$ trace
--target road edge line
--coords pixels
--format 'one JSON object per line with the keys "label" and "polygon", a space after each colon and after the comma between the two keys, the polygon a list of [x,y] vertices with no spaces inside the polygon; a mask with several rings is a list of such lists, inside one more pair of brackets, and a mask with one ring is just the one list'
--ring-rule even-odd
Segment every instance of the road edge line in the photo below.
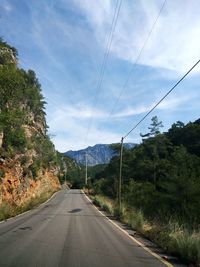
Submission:
{"label": "road edge line", "polygon": [[130,235],[123,229],[109,218],[98,209],[93,203],[91,199],[87,196],[83,190],[81,190],[85,196],[88,200],[88,201],[92,203],[93,207],[102,215],[107,218],[109,222],[110,222],[125,234],[133,241],[143,248],[145,251],[149,252],[149,253],[160,261],[168,267],[174,267],[174,265],[173,265],[154,252],[152,251],[148,248],[141,242],[136,239],[132,236]]}
{"label": "road edge line", "polygon": [[35,207],[32,209],[26,211],[15,216],[9,218],[2,221],[0,221],[0,224],[4,223],[16,218],[26,214],[36,209],[37,208],[39,208],[43,205],[47,204],[57,193],[61,191],[61,190],[54,192],[52,196],[44,202],[39,205],[40,206]]}

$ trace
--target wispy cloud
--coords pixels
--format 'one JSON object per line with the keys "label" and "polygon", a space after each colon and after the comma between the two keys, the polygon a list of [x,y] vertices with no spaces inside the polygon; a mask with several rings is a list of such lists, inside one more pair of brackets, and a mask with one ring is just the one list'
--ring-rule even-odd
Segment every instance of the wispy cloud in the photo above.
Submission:
{"label": "wispy cloud", "polygon": [[[62,121],[68,121],[68,119],[75,120],[77,119],[82,121],[85,120],[87,126],[87,122],[91,117],[96,120],[104,120],[108,118],[115,119],[137,115],[142,114],[149,111],[156,103],[155,101],[154,103],[150,104],[143,105],[130,106],[112,114],[105,110],[94,108],[94,107],[79,103],[79,104],[75,105],[61,106],[57,107],[55,111],[56,112],[52,117],[55,122]],[[170,96],[167,98],[162,102],[161,102],[157,108],[159,110],[176,110],[180,107],[182,106],[189,101],[192,101],[195,97],[196,96],[191,94],[190,96],[183,96],[177,97],[177,95]]]}
{"label": "wispy cloud", "polygon": [[2,3],[0,5],[6,14],[9,14],[12,10],[13,8],[10,2],[6,0],[2,0]]}
{"label": "wispy cloud", "polygon": [[[184,71],[187,69],[199,59],[200,29],[200,23],[199,14],[200,2],[195,0],[187,1],[167,1],[165,6],[139,61],[139,63],[150,66],[171,69],[177,71]],[[130,1],[124,2],[120,13],[111,51],[120,58],[133,62],[137,56],[158,14],[163,1],[159,0],[151,1],[144,0],[142,1]],[[100,44],[106,45],[106,41],[105,37],[108,32],[113,10],[111,7],[115,3],[111,0],[103,1],[97,1],[91,5],[91,0],[74,0],[77,5],[82,11],[91,25]]]}
{"label": "wispy cloud", "polygon": [[62,110],[57,110],[51,118],[49,118],[50,132],[52,134],[56,133],[53,139],[54,143],[59,151],[65,152],[67,150],[74,149],[78,149],[88,146],[88,144],[93,145],[97,143],[108,143],[117,142],[120,138],[120,134],[116,133],[115,131],[111,130],[110,131],[105,129],[100,131],[97,125],[93,125],[92,134],[90,134],[88,143],[87,141],[86,143],[83,137],[86,137],[87,127],[87,121],[83,122],[81,117],[77,118],[73,118],[74,114],[68,114]]}
{"label": "wispy cloud", "polygon": [[[110,128],[110,129],[104,127],[100,127],[98,122],[101,121],[102,123],[108,118],[108,114],[104,111],[96,109],[86,106],[78,104],[80,105],[67,107],[54,108],[54,112],[51,113],[51,116],[48,116],[48,120],[50,127],[50,133],[55,134],[53,140],[58,150],[63,152],[70,149],[79,149],[88,145],[93,145],[97,143],[108,143],[119,142],[121,137],[125,132],[125,128],[118,131],[114,128]],[[108,119],[118,121],[116,120],[127,119],[132,116],[141,115],[149,111],[153,107],[154,103],[149,106],[143,106],[129,107],[122,110],[113,114],[113,115]],[[175,98],[171,97],[163,101],[161,105],[156,109],[162,111],[166,110],[169,112],[176,111],[180,108],[184,106],[185,102],[188,101],[188,97],[183,97]],[[88,140],[89,141],[85,142],[86,138],[88,123],[92,114],[95,124],[93,124],[91,131],[89,134]],[[139,142],[140,138],[138,132],[129,140],[132,142]],[[132,125],[130,124],[127,129]]]}
{"label": "wispy cloud", "polygon": [[[0,33],[9,43],[18,49],[21,66],[26,69],[34,69],[42,85],[42,91],[47,100],[47,122],[50,127],[50,133],[55,134],[54,142],[58,150],[78,149],[86,146],[86,136],[89,123],[92,121],[88,136],[88,145],[102,142],[107,143],[118,142],[123,134],[146,113],[150,110],[153,106],[182,75],[182,72],[189,68],[198,58],[200,54],[200,21],[199,14],[200,4],[199,0],[183,1],[167,1],[154,29],[128,82],[127,87],[123,88],[129,72],[154,22],[163,3],[163,0],[157,0],[123,1],[116,27],[101,88],[97,88],[98,76],[112,22],[116,4],[116,0],[68,0],[45,0],[41,1],[29,0],[14,1],[10,0],[1,0],[0,7],[2,11]],[[188,121],[199,117],[199,74],[200,66],[183,83],[158,106],[154,113],[168,126],[176,120]],[[138,141],[140,130],[145,132],[148,120],[131,137],[131,141]],[[97,96],[97,102],[93,101]]]}

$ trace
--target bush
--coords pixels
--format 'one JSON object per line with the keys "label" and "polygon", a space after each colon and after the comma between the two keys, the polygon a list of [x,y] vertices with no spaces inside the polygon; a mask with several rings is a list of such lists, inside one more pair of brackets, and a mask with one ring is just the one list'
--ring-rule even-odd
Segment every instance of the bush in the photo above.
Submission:
{"label": "bush", "polygon": [[5,174],[5,173],[4,169],[0,168],[0,179],[4,178]]}
{"label": "bush", "polygon": [[44,202],[51,197],[52,194],[55,193],[55,190],[50,190],[46,192],[44,192],[40,195],[30,199],[26,201],[23,205],[19,206],[18,206],[14,204],[3,203],[0,207],[0,221],[5,220],[11,217],[13,217],[28,210],[32,209],[37,206]]}
{"label": "bush", "polygon": [[26,165],[28,162],[29,158],[28,157],[24,155],[24,157],[23,155],[20,159],[21,165]]}
{"label": "bush", "polygon": [[6,150],[10,150],[12,153],[12,150],[16,150],[20,152],[24,152],[24,150],[26,143],[26,139],[25,134],[23,129],[17,128],[9,128],[11,129],[6,129],[4,132],[4,141],[5,139],[3,146],[4,146]]}
{"label": "bush", "polygon": [[200,264],[200,233],[193,231],[195,232],[190,233],[185,229],[181,227],[174,227],[176,228],[172,229],[169,235],[170,236],[169,251],[176,254],[187,263]]}
{"label": "bush", "polygon": [[36,179],[38,174],[38,172],[40,168],[40,160],[38,159],[34,159],[33,165],[32,163],[29,167],[30,172],[31,170],[32,176],[35,180]]}
{"label": "bush", "polygon": [[103,196],[95,195],[96,196],[92,197],[93,203],[98,206],[100,207],[107,212],[112,215],[114,215],[114,210],[115,210],[113,201],[112,201],[107,198]]}
{"label": "bush", "polygon": [[4,220],[12,216],[13,215],[13,211],[12,207],[8,204],[7,203],[3,203],[0,207],[0,221],[3,220]]}

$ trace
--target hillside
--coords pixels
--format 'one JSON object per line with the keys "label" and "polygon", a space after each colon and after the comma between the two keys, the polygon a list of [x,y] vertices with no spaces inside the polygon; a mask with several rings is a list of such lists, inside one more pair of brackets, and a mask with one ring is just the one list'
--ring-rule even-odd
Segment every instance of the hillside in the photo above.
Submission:
{"label": "hillside", "polygon": [[0,194],[0,201],[1,207],[7,207],[7,212],[13,210],[13,207],[18,207],[22,206],[28,201],[32,199],[57,190],[61,187],[57,176],[60,171],[60,158],[47,134],[48,127],[46,123],[45,114],[45,103],[41,91],[41,87],[33,70],[26,71],[18,68],[17,62],[18,62],[16,49],[12,47],[0,38],[0,93],[1,97],[0,104]]}
{"label": "hillside", "polygon": [[[73,159],[78,163],[81,164],[85,164],[86,155],[87,153],[87,160],[88,166],[92,166],[100,164],[105,164],[109,163],[112,157],[117,154],[113,147],[119,144],[110,144],[112,145],[104,144],[97,144],[94,146],[90,146],[85,149],[80,150],[76,151],[72,151],[72,150],[66,152],[65,155]],[[136,145],[132,143],[125,143],[124,146],[127,150],[128,149],[132,148]]]}

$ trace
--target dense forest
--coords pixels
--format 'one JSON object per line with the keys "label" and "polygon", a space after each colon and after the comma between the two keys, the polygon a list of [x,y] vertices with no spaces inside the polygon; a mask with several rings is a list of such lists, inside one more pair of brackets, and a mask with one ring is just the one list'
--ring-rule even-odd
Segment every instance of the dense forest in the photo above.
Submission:
{"label": "dense forest", "polygon": [[[153,117],[149,133],[142,135],[143,141],[141,144],[130,150],[124,151],[122,171],[123,180],[122,193],[123,201],[127,204],[142,210],[147,217],[152,219],[156,217],[163,221],[167,221],[172,218],[177,220],[182,223],[188,224],[192,227],[197,227],[200,223],[200,130],[200,119],[193,123],[191,122],[185,125],[181,122],[174,123],[168,132],[161,134],[159,130],[159,123],[156,117]],[[119,166],[119,157],[115,156],[111,161],[109,165],[101,172],[96,174],[96,179],[93,184],[96,192],[105,194],[110,197],[115,198],[117,195],[117,190]]]}
{"label": "dense forest", "polygon": [[[197,267],[200,262],[200,238],[199,234],[200,216],[200,119],[185,125],[179,121],[173,124],[169,130],[164,133],[159,133],[163,122],[159,122],[156,115],[152,120],[149,130],[146,134],[141,134],[142,139],[142,143],[130,150],[124,150],[123,156],[122,173],[122,210],[117,212],[122,221],[128,224],[159,244],[161,247],[173,254],[177,255],[187,263],[192,263]],[[117,208],[119,165],[120,160],[119,156],[115,156],[107,166],[94,174],[89,187],[95,196],[94,199],[95,203],[114,215]],[[119,145],[117,148],[119,153]]]}

